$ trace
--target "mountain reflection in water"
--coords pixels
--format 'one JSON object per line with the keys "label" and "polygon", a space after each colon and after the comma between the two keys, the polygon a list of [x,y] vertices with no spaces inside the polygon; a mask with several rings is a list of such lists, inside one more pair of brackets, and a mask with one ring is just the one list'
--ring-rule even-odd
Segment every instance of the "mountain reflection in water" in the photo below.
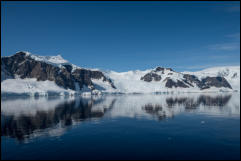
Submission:
{"label": "mountain reflection in water", "polygon": [[185,95],[131,95],[109,96],[86,98],[40,98],[36,99],[32,98],[4,100],[1,100],[1,129],[2,131],[1,136],[7,136],[15,138],[20,141],[26,140],[32,137],[38,137],[46,134],[50,136],[62,135],[67,128],[83,121],[88,120],[97,120],[105,117],[109,118],[126,117],[141,119],[146,119],[161,120],[169,118],[173,118],[173,116],[183,112],[193,112],[199,114],[207,114],[213,116],[233,116],[240,115],[240,103],[239,94],[187,94]]}

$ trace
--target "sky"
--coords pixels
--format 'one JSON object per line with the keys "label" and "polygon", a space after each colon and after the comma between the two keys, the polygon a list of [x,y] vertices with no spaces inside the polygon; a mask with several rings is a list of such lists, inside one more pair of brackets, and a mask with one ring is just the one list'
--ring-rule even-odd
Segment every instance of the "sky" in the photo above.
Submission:
{"label": "sky", "polygon": [[170,67],[177,71],[195,71],[206,68],[216,66],[240,65],[240,2],[152,2],[92,2],[74,1],[76,2],[59,2],[55,1],[49,2],[45,1],[39,2],[16,2],[1,2],[1,56],[8,56],[20,51],[28,51],[34,54],[41,55],[60,55],[65,59],[72,63],[81,67],[92,68],[98,68],[104,70],[112,70],[120,72],[132,70],[143,70],[158,67],[156,66]]}

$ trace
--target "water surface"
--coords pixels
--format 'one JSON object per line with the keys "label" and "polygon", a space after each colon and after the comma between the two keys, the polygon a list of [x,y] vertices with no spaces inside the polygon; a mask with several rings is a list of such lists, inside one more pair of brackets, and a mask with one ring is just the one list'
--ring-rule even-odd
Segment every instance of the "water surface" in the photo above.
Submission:
{"label": "water surface", "polygon": [[166,94],[158,95],[128,95],[106,96],[87,98],[61,98],[57,97],[23,98],[1,99],[1,147],[2,159],[240,159],[240,93],[226,93],[220,94],[210,93],[208,94],[188,94],[170,95]]}

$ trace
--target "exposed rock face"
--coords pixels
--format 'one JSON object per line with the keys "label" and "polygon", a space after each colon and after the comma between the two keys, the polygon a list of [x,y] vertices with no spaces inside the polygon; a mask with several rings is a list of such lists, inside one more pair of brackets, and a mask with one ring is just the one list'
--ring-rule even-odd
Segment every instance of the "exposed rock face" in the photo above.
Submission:
{"label": "exposed rock face", "polygon": [[[160,80],[164,77],[164,80],[162,82],[166,83],[163,85],[168,88],[178,88],[176,87],[185,88],[191,88],[196,86],[201,90],[207,89],[211,87],[214,87],[221,88],[221,87],[233,89],[232,88],[231,86],[225,78],[220,76],[216,77],[208,77],[204,78],[201,80],[199,80],[197,76],[188,74],[184,74],[180,73],[174,71],[170,68],[157,67],[156,69],[146,74],[142,77],[141,76],[141,80],[148,82],[150,82],[154,80],[157,81],[162,81]],[[175,79],[174,80],[171,78],[175,77]],[[167,77],[165,77],[166,76],[167,74]]]}
{"label": "exposed rock face", "polygon": [[219,87],[217,88],[223,87],[232,89],[231,85],[228,82],[224,77],[207,77],[203,79],[200,81],[196,76],[187,74],[183,74],[185,75],[183,76],[185,79],[184,81],[189,84],[195,83],[200,89],[206,89],[212,87]]}
{"label": "exposed rock face", "polygon": [[[157,67],[156,69],[149,73],[148,73],[142,77],[141,76],[141,80],[143,80],[147,82],[150,82],[154,80],[155,81],[160,81],[162,79],[161,75],[157,74],[158,73],[164,74],[165,70],[168,71],[174,71],[170,68]],[[171,75],[173,73],[167,73]]]}
{"label": "exposed rock face", "polygon": [[173,69],[171,68],[157,67],[156,66],[155,72],[157,72],[161,71],[162,73],[163,75],[165,70],[173,71]]}
{"label": "exposed rock face", "polygon": [[72,70],[72,66],[70,65],[63,65],[63,68],[49,64],[45,62],[33,60],[30,56],[23,52],[19,52],[14,55],[10,57],[5,57],[1,58],[1,63],[3,63],[7,72],[11,75],[18,75],[21,79],[28,78],[36,78],[38,82],[39,81],[44,81],[46,80],[53,81],[59,86],[63,87],[67,89],[77,90],[77,85],[79,89],[83,88],[84,85],[88,87],[93,90],[94,86],[91,80],[92,79],[102,79],[107,82],[113,87],[111,88],[115,88],[115,87],[111,80],[105,77],[105,76],[102,72],[98,71],[94,71],[85,69],[76,69],[73,73]]}
{"label": "exposed rock face", "polygon": [[3,62],[1,62],[1,82],[6,79],[9,79],[15,77],[10,73],[9,73],[5,66]]}
{"label": "exposed rock face", "polygon": [[233,78],[237,78],[238,77],[237,73],[234,73],[232,77]]}
{"label": "exposed rock face", "polygon": [[176,87],[189,88],[189,86],[188,86],[182,82],[178,80],[179,81],[175,82],[171,79],[169,77],[166,82],[165,86],[169,88]]}
{"label": "exposed rock face", "polygon": [[164,73],[164,69],[166,68],[161,67],[157,67],[155,70],[155,72],[157,72],[161,71],[163,75]]}
{"label": "exposed rock face", "polygon": [[206,85],[204,86],[215,87],[219,87],[217,88],[221,87],[224,87],[232,89],[231,85],[230,85],[224,77],[207,77],[203,79],[202,78],[202,83]]}
{"label": "exposed rock face", "polygon": [[200,85],[201,82],[200,81],[196,76],[188,74],[184,74],[183,77],[185,82],[191,85],[192,87],[192,83],[197,83],[195,84]]}
{"label": "exposed rock face", "polygon": [[160,81],[161,80],[161,76],[154,73],[149,73],[147,74],[142,77],[141,76],[141,80],[143,80],[147,82],[151,82],[154,78],[155,81]]}
{"label": "exposed rock face", "polygon": [[184,79],[183,80],[184,82],[192,87],[194,87],[194,84],[200,88],[200,89],[204,89],[209,88],[208,86],[203,83],[205,82],[200,81],[195,75],[185,74],[183,76]]}

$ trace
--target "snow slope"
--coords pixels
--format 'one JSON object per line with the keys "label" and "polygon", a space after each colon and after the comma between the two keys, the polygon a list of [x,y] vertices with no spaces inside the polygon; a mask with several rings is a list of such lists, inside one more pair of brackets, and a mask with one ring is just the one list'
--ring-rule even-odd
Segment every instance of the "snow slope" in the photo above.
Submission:
{"label": "snow slope", "polygon": [[53,56],[44,56],[34,55],[29,53],[29,56],[33,59],[37,61],[41,61],[55,66],[62,68],[64,64],[65,65],[71,65],[72,67],[72,71],[73,73],[75,69],[81,68],[77,66],[68,62],[67,60],[63,59],[61,55]]}
{"label": "snow slope", "polygon": [[222,67],[214,67],[205,69],[200,71],[192,72],[186,72],[188,71],[182,72],[188,74],[193,74],[197,76],[200,79],[207,76],[221,76],[225,78],[230,84],[234,90],[236,90],[240,91],[240,66],[226,66]]}
{"label": "snow slope", "polygon": [[[169,70],[170,69],[166,69],[165,68],[164,73],[158,72],[155,73],[161,75],[162,79],[163,80],[159,81],[146,82],[140,79],[144,76],[144,75],[154,70],[152,69],[151,69],[143,71],[135,70],[137,71],[119,72],[113,72],[115,71],[105,72],[105,74],[110,78],[111,78],[114,84],[117,88],[117,90],[113,91],[114,90],[110,88],[106,88],[106,92],[110,92],[131,93],[145,93],[166,92],[172,92],[170,93],[176,92],[180,93],[181,92],[209,92],[230,91],[234,91],[226,88],[216,88],[214,87],[200,91],[200,89],[196,86],[195,86],[191,88],[178,88],[172,87],[174,88],[166,88],[165,85],[165,79],[171,76],[171,77],[173,81],[182,80],[183,78],[183,74],[193,74],[197,75],[200,79],[205,76],[205,77],[210,76],[220,76],[217,71],[224,71],[221,69],[225,69],[228,67],[220,67],[222,68],[216,67],[216,73],[213,69],[211,73],[209,69],[203,71],[197,72],[181,72],[181,73]],[[240,78],[239,69],[241,67],[231,67],[233,68],[228,68],[229,74],[229,75],[224,77],[232,83],[230,83],[233,88],[233,89],[238,90],[239,88],[239,82]],[[237,77],[233,78],[231,77],[236,73],[237,73]]]}
{"label": "snow slope", "polygon": [[[56,66],[62,68],[64,64],[65,65],[71,65],[73,69],[72,68],[72,73],[75,69],[79,68],[81,68],[71,63],[63,58],[62,57],[61,55],[53,56],[42,56],[33,54],[27,51],[23,51],[23,54],[24,52],[26,56],[28,56],[33,59],[37,61],[46,62],[44,63],[50,64],[54,66]],[[12,57],[10,56],[4,56],[7,57]],[[21,50],[20,52],[22,52]]]}
{"label": "snow slope", "polygon": [[69,89],[67,90],[56,85],[55,82],[46,80],[47,81],[37,81],[36,78],[22,79],[19,78],[15,79],[7,79],[2,82],[1,83],[1,92],[7,93],[9,94],[13,93],[18,94],[23,94],[36,95],[34,94],[43,95],[54,94],[63,95],[68,94],[72,95],[76,92],[74,91]]}
{"label": "snow slope", "polygon": [[[61,68],[62,67],[64,66],[62,65],[68,65],[72,66],[72,72],[73,72],[77,69],[81,69],[81,67],[75,65],[64,59],[61,55],[53,56],[42,56],[31,54],[33,53],[26,52],[27,54],[28,55],[33,59],[37,61],[41,61],[47,63]],[[97,69],[93,69],[85,68],[86,69],[93,70],[91,71],[100,70],[96,68]]]}

